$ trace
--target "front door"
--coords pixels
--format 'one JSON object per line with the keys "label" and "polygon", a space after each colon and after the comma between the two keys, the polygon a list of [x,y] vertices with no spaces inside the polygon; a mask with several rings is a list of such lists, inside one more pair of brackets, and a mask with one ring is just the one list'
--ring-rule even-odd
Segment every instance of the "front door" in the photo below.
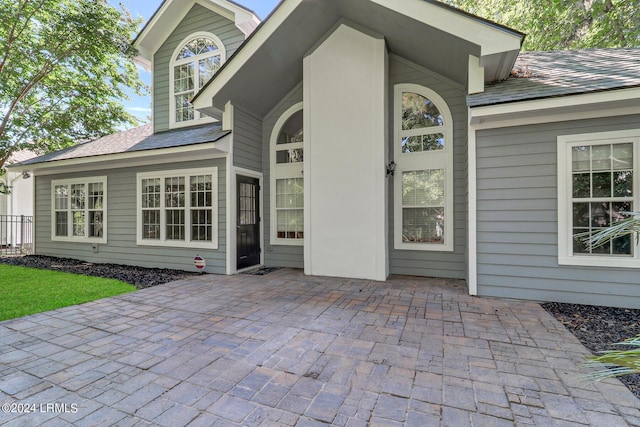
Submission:
{"label": "front door", "polygon": [[259,179],[237,175],[237,269],[241,269],[260,264],[260,224],[259,197]]}

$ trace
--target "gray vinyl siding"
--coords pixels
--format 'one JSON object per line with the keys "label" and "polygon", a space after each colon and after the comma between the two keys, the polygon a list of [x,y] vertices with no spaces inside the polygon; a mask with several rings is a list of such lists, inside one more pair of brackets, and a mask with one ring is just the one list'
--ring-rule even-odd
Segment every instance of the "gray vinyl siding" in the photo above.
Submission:
{"label": "gray vinyl siding", "polygon": [[[182,163],[178,162],[165,165],[149,165],[90,172],[41,176],[36,176],[35,187],[36,196],[35,221],[36,254],[72,258],[95,263],[111,263],[156,268],[166,268],[196,271],[192,261],[197,253],[207,261],[206,272],[222,274],[226,274],[226,160],[222,158]],[[218,250],[206,249],[141,246],[136,245],[137,199],[136,191],[137,183],[136,174],[140,172],[204,168],[213,166],[218,167]],[[93,253],[91,243],[60,242],[51,240],[51,180],[75,178],[88,178],[92,176],[107,176],[107,244],[99,244],[99,253]]]}
{"label": "gray vinyl siding", "polygon": [[234,111],[233,138],[233,162],[234,166],[244,168],[258,172],[262,170],[262,121],[254,116],[245,112],[241,109],[236,107]]}
{"label": "gray vinyl siding", "polygon": [[[389,158],[393,160],[394,146],[393,110],[394,106],[394,85],[408,83],[418,84],[431,89],[438,93],[446,102],[451,111],[454,123],[454,157],[453,161],[454,173],[454,252],[402,250],[394,250],[394,204],[393,185],[389,184],[389,204],[388,211],[389,221],[390,273],[412,275],[462,279],[466,278],[467,202],[467,120],[466,93],[463,87],[404,59],[391,55],[389,63]],[[390,179],[402,179],[398,175]]]}
{"label": "gray vinyl siding", "polygon": [[297,268],[304,268],[304,250],[303,246],[278,245],[271,245],[271,222],[270,195],[271,184],[270,175],[270,139],[276,122],[285,111],[296,103],[302,102],[303,98],[303,92],[302,83],[292,91],[264,118],[263,122],[262,141],[262,166],[264,173],[264,189],[263,193],[264,201],[264,225],[265,247],[265,264],[269,266],[277,266]]}
{"label": "gray vinyl siding", "polygon": [[221,39],[225,47],[227,61],[243,42],[245,37],[232,21],[213,12],[199,4],[195,4],[185,17],[154,55],[153,70],[153,99],[154,131],[158,132],[169,129],[170,95],[169,69],[172,54],[181,42],[190,35],[197,32],[204,31],[212,33]]}
{"label": "gray vinyl siding", "polygon": [[558,265],[558,235],[557,214],[558,204],[557,181],[557,136],[564,135],[634,129],[640,128],[640,115],[513,127],[480,131],[477,136],[477,230],[478,294],[483,295],[547,301],[631,307],[640,308],[640,270],[634,269],[570,266]]}

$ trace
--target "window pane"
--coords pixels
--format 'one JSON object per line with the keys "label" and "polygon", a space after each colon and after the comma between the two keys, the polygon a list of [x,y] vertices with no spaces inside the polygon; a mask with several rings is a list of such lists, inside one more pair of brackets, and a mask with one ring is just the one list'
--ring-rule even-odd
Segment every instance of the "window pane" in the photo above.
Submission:
{"label": "window pane", "polygon": [[195,70],[194,69],[195,63],[191,62],[191,63],[184,64],[174,67],[174,92],[179,93],[189,91],[195,90],[194,79]]}
{"label": "window pane", "polygon": [[206,82],[210,79],[221,66],[221,57],[218,55],[210,57],[201,59],[198,62],[198,88],[202,88]]}
{"label": "window pane", "polygon": [[403,242],[423,243],[435,243],[444,244],[444,208],[403,208],[402,211],[403,216],[402,221],[402,238]]}
{"label": "window pane", "polygon": [[55,188],[55,210],[64,210],[68,209],[68,187],[65,185],[56,185]]}
{"label": "window pane", "polygon": [[89,237],[103,237],[103,211],[89,211]]}
{"label": "window pane", "polygon": [[71,209],[84,209],[85,205],[85,184],[71,184]]}
{"label": "window pane", "polygon": [[190,99],[194,96],[194,92],[186,92],[188,93],[177,95],[175,97],[175,122],[181,122],[195,119],[193,106],[190,103]]}
{"label": "window pane", "polygon": [[160,207],[160,178],[154,178],[152,179],[142,179],[142,208],[155,208]]}
{"label": "window pane", "polygon": [[146,239],[160,239],[160,210],[146,210],[142,212],[143,220],[143,224],[142,237]]}
{"label": "window pane", "polygon": [[591,194],[591,190],[590,186],[591,182],[590,179],[591,177],[589,173],[580,173],[578,174],[573,174],[573,190],[572,190],[574,198],[589,198]]}
{"label": "window pane", "polygon": [[103,209],[103,183],[89,183],[88,189],[89,193],[88,205],[88,209]]}
{"label": "window pane", "polygon": [[72,211],[73,225],[73,236],[85,236],[85,211]]}
{"label": "window pane", "polygon": [[212,175],[200,175],[190,177],[191,205],[191,207],[211,207],[213,202],[213,192]]}
{"label": "window pane", "polygon": [[406,153],[430,151],[443,150],[445,145],[444,134],[440,133],[432,134],[402,138],[402,152]]}
{"label": "window pane", "polygon": [[574,172],[579,171],[590,171],[590,155],[591,151],[589,146],[580,146],[578,147],[572,147],[572,169]]}
{"label": "window pane", "polygon": [[612,162],[613,170],[620,170],[629,169],[633,168],[633,144],[629,143],[622,144],[614,144],[612,154]]}
{"label": "window pane", "polygon": [[402,202],[403,206],[444,206],[444,170],[440,169],[428,170],[403,172],[402,181]]}
{"label": "window pane", "polygon": [[613,197],[633,197],[633,172],[629,170],[630,171],[617,171],[613,173],[614,175],[613,180],[614,178],[614,192]]}
{"label": "window pane", "polygon": [[589,227],[590,219],[590,214],[589,203],[573,203],[573,221],[574,227]]}
{"label": "window pane", "polygon": [[55,234],[57,236],[63,236],[63,237],[68,235],[68,216],[66,211],[64,212],[55,212],[55,225],[56,223]]}
{"label": "window pane", "polygon": [[213,213],[211,209],[199,209],[191,211],[191,240],[196,241],[212,241],[213,219]]}
{"label": "window pane", "polygon": [[303,111],[301,110],[293,114],[285,123],[279,133],[276,144],[300,143],[304,141],[303,136]]}
{"label": "window pane", "polygon": [[190,41],[182,48],[178,54],[175,59],[177,60],[189,58],[194,56],[214,52],[219,49],[218,48],[214,41],[208,38],[204,37],[200,37]]}
{"label": "window pane", "polygon": [[276,208],[302,208],[304,205],[304,183],[303,178],[290,178],[286,179],[282,179],[276,180]]}
{"label": "window pane", "polygon": [[443,118],[438,109],[431,100],[416,93],[404,92],[402,95],[402,130],[406,130],[437,126],[442,126],[444,122]]}
{"label": "window pane", "polygon": [[607,171],[611,170],[612,165],[611,158],[611,145],[595,145],[591,147],[592,165],[592,170],[597,171]]}
{"label": "window pane", "polygon": [[185,240],[185,214],[184,210],[168,210],[165,212],[166,216],[166,240]]}
{"label": "window pane", "polygon": [[276,211],[277,219],[277,237],[283,239],[302,239],[304,232],[304,213],[303,209],[285,209]]}
{"label": "window pane", "polygon": [[592,203],[574,203],[573,208],[573,254],[632,255],[632,243],[631,236],[622,237],[595,248],[589,248],[587,244],[589,236],[608,227],[625,218],[624,212],[631,212],[633,207],[631,202],[596,202]]}
{"label": "window pane", "polygon": [[185,205],[185,181],[184,177],[170,177],[165,179],[165,207],[169,208],[184,207]]}
{"label": "window pane", "polygon": [[294,163],[303,162],[303,149],[292,149],[288,150],[281,150],[276,152],[276,163],[279,164]]}
{"label": "window pane", "polygon": [[593,192],[592,197],[610,197],[612,192],[611,183],[611,172],[603,172],[599,173],[592,173],[592,190]]}

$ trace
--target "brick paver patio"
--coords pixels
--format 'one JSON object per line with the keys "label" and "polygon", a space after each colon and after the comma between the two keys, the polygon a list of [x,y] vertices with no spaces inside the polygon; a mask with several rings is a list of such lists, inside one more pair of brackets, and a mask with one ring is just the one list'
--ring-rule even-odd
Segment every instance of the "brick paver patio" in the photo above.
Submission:
{"label": "brick paver patio", "polygon": [[395,277],[384,283],[346,279],[307,277],[298,271],[286,269],[263,276],[241,275],[226,277],[207,275],[90,303],[0,323],[0,425],[120,425],[202,426],[223,425],[262,426],[439,426],[640,426],[640,402],[616,379],[593,385],[580,382],[578,366],[588,351],[554,319],[535,303],[468,297],[464,281]]}

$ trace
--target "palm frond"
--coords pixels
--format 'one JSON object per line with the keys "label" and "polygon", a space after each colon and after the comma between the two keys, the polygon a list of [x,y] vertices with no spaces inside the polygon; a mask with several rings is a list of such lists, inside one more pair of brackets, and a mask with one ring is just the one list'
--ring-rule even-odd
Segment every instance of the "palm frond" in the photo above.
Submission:
{"label": "palm frond", "polygon": [[607,228],[594,234],[590,232],[581,233],[575,237],[577,237],[584,240],[588,248],[593,249],[603,245],[618,238],[630,235],[634,235],[637,242],[640,237],[640,212],[620,212],[628,217],[615,223]]}
{"label": "palm frond", "polygon": [[612,345],[638,347],[625,350],[611,350],[600,352],[600,355],[588,356],[588,361],[584,362],[580,365],[582,369],[597,369],[580,376],[581,378],[589,382],[597,382],[603,379],[608,378],[635,373],[640,373],[640,335]]}

